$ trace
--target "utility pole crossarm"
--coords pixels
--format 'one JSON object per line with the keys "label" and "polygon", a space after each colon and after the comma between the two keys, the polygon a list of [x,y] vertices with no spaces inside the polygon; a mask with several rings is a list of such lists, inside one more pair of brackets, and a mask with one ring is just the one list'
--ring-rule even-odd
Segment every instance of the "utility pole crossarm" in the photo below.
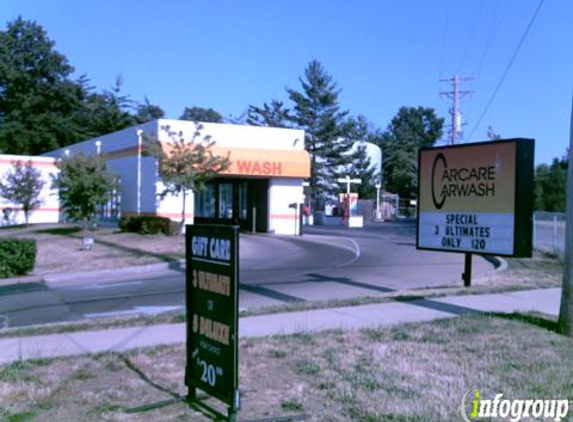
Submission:
{"label": "utility pole crossarm", "polygon": [[461,77],[456,75],[450,78],[440,78],[440,82],[448,82],[452,83],[453,87],[453,91],[441,92],[440,91],[440,95],[453,99],[453,106],[450,111],[452,119],[451,140],[452,145],[457,143],[458,131],[461,128],[458,128],[459,104],[459,100],[465,96],[473,93],[476,91],[460,91],[459,86],[460,82],[464,82],[471,81],[475,79],[473,76],[469,77]]}
{"label": "utility pole crossarm", "polygon": [[348,175],[344,178],[339,178],[336,180],[340,183],[346,183],[347,187],[347,194],[350,194],[350,185],[353,184],[360,184],[362,183],[361,179],[356,179],[358,178],[351,179]]}

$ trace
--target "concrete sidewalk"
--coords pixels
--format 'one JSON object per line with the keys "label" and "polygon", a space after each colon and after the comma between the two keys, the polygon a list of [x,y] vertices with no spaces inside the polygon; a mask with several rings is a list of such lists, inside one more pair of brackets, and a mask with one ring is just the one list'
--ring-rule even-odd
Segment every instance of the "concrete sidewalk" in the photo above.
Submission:
{"label": "concrete sidewalk", "polygon": [[[561,288],[555,288],[494,294],[455,296],[432,299],[421,299],[405,302],[394,302],[296,312],[283,313],[240,318],[238,335],[242,338],[309,332],[340,328],[347,329],[387,326],[410,322],[422,322],[480,312],[503,312],[507,313],[534,311],[556,315],[559,311]],[[150,326],[125,328],[6,339],[0,340],[0,365],[20,360],[58,357],[114,351],[122,351],[135,348],[181,343],[185,341],[185,324],[166,324]]]}

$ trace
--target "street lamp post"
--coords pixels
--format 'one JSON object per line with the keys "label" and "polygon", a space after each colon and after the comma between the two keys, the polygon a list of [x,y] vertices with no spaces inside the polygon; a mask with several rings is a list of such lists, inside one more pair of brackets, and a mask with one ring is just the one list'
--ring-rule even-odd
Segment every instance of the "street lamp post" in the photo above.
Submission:
{"label": "street lamp post", "polygon": [[142,163],[142,142],[143,130],[137,130],[136,132],[138,140],[137,151],[137,202],[136,207],[137,215],[139,216],[141,212],[141,195]]}
{"label": "street lamp post", "polygon": [[379,182],[377,182],[375,186],[377,191],[376,210],[376,220],[384,221],[383,220],[381,215],[380,204],[381,184],[380,182]]}

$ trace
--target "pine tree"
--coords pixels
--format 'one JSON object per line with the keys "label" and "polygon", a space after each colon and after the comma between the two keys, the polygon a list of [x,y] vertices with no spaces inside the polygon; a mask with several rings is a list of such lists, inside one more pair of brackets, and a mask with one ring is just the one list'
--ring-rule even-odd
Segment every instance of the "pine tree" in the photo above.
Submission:
{"label": "pine tree", "polygon": [[283,102],[275,99],[273,99],[268,103],[264,103],[262,107],[258,107],[251,105],[249,105],[247,113],[247,124],[255,126],[282,127],[289,127],[289,123],[292,119],[289,109],[284,106]]}
{"label": "pine tree", "polygon": [[320,62],[314,60],[309,63],[304,72],[304,77],[299,78],[302,88],[301,92],[287,87],[287,92],[294,105],[292,120],[299,128],[305,130],[306,136],[306,148],[311,158],[311,170],[310,185],[313,202],[329,199],[339,190],[336,180],[352,158],[346,153],[352,148],[352,139],[347,136],[349,127],[346,118],[348,111],[341,111],[338,101],[340,90]]}

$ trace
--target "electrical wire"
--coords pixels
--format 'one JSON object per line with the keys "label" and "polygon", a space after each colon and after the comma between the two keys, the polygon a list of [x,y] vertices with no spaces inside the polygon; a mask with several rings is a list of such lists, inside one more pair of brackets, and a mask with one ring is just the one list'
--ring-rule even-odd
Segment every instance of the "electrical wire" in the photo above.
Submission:
{"label": "electrical wire", "polygon": [[471,139],[475,131],[488,111],[490,107],[498,93],[506,78],[527,36],[545,0],[540,0],[540,1],[531,19],[512,56],[501,78],[488,102],[484,110],[480,116],[478,120],[474,126],[468,138]]}
{"label": "electrical wire", "polygon": [[445,14],[444,25],[444,29],[442,39],[440,57],[438,76],[438,78],[440,78],[443,70],[444,59],[445,55],[445,47],[447,35],[449,18],[450,1],[446,0]]}
{"label": "electrical wire", "polygon": [[473,24],[471,33],[466,47],[464,53],[463,57],[458,68],[457,74],[460,74],[462,71],[469,55],[470,48],[474,42],[475,37],[477,29],[479,26],[483,11],[484,5],[485,0],[481,0],[481,1],[477,15],[477,18],[473,19]]}

